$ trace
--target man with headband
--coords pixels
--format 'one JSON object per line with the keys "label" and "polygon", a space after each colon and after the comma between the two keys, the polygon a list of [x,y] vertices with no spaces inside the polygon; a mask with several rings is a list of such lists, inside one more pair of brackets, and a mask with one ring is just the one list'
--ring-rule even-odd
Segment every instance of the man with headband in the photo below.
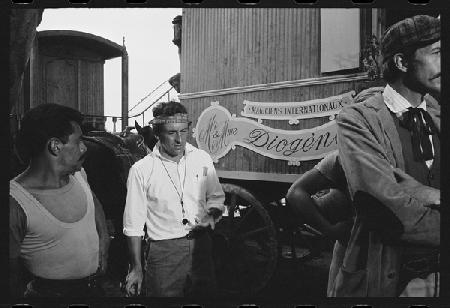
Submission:
{"label": "man with headband", "polygon": [[[159,141],[155,146],[152,153],[134,164],[130,170],[127,185],[128,190],[123,220],[124,234],[128,237],[129,249],[131,257],[131,269],[126,279],[125,288],[128,296],[134,296],[142,293],[146,296],[169,297],[196,296],[210,296],[214,293],[215,285],[211,240],[207,230],[213,228],[222,215],[225,198],[210,155],[186,142],[190,127],[190,122],[185,107],[177,102],[160,103],[153,110],[154,119],[150,122]],[[141,242],[145,226],[149,243],[146,264],[141,264]]]}
{"label": "man with headband", "polygon": [[102,207],[89,187],[82,165],[88,149],[83,142],[81,128],[82,116],[80,112],[65,106],[54,104],[42,104],[28,111],[23,118],[17,141],[17,145],[22,158],[29,162],[28,169],[10,181],[9,228],[9,241],[11,294],[23,295],[19,288],[22,261],[27,270],[32,274],[32,279],[25,292],[25,296],[36,297],[64,297],[75,296],[80,297],[101,296],[102,292],[97,283],[97,274],[106,270],[109,239]]}
{"label": "man with headband", "polygon": [[440,35],[441,29],[439,19],[424,14],[405,19],[393,25],[385,32],[381,41],[381,48],[383,59],[383,77],[387,83],[382,93],[355,105],[344,108],[337,117],[339,154],[356,212],[356,217],[341,269],[337,275],[334,296],[437,296],[439,291],[440,199],[440,108],[435,101],[425,99],[426,93],[439,94],[441,89],[440,78]]}

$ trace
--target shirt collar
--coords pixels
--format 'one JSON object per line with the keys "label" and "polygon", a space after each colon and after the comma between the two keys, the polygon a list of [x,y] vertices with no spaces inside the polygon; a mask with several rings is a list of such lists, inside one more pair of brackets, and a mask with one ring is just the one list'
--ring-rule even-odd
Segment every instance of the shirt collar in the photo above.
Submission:
{"label": "shirt collar", "polygon": [[[382,96],[383,94],[384,101],[389,110],[399,116],[409,108],[413,106],[411,104],[409,101],[396,91],[388,84],[387,84],[384,90]],[[421,104],[417,106],[417,108],[421,108],[425,110],[426,110],[426,102],[424,99]]]}
{"label": "shirt collar", "polygon": [[[161,145],[159,140],[155,145],[153,151],[154,154],[163,159],[167,160],[168,159],[161,155],[160,149]],[[188,143],[186,143],[185,151],[185,155],[182,156],[185,157],[191,153],[195,148],[195,147]]]}

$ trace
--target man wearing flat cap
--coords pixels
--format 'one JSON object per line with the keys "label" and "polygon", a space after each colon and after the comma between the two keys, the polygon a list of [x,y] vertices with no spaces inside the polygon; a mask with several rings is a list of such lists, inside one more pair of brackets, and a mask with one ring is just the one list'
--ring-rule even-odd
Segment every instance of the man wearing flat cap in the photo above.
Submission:
{"label": "man wearing flat cap", "polygon": [[[154,118],[151,122],[158,141],[152,152],[131,167],[128,178],[126,203],[123,220],[123,232],[127,236],[131,258],[131,269],[126,279],[125,290],[130,297],[141,293],[142,281],[144,281],[143,295],[148,296],[163,297],[210,296],[214,294],[215,286],[211,239],[208,232],[220,218],[224,209],[225,196],[218,179],[211,157],[204,151],[198,149],[186,142],[189,131],[190,123],[185,107],[178,102],[159,103],[153,110]],[[148,241],[148,251],[144,266],[141,263],[141,240],[144,235],[145,224]]]}
{"label": "man wearing flat cap", "polygon": [[382,37],[383,77],[387,83],[383,92],[355,105],[344,108],[337,117],[338,133],[338,146],[343,167],[356,213],[354,224],[342,266],[337,276],[333,292],[333,296],[373,296],[377,297],[416,296],[437,296],[439,291],[440,193],[440,108],[436,101],[424,99],[428,94],[440,95],[440,22],[438,18],[421,15],[405,19],[388,28]]}

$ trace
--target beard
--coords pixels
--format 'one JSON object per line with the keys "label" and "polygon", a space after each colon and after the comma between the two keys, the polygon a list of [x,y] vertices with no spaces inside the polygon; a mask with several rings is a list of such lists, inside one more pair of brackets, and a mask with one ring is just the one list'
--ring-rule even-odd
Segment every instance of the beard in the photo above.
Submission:
{"label": "beard", "polygon": [[424,76],[420,79],[420,72],[418,72],[418,68],[416,66],[412,65],[405,76],[404,80],[404,84],[410,89],[423,95],[428,93],[440,96],[441,87],[440,86],[440,81],[438,85],[436,78],[440,78],[441,74],[439,73],[433,75],[432,77]]}

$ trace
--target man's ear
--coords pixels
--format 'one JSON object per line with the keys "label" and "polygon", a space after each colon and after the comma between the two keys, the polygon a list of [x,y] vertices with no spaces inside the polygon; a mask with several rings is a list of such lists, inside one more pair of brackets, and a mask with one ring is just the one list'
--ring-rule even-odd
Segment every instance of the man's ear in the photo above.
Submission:
{"label": "man's ear", "polygon": [[47,150],[48,148],[49,153],[55,156],[56,156],[60,153],[61,147],[61,141],[56,138],[51,138],[48,143],[47,146]]}
{"label": "man's ear", "polygon": [[396,66],[401,72],[406,73],[408,69],[408,64],[404,54],[402,53],[398,53],[393,55],[393,59]]}

